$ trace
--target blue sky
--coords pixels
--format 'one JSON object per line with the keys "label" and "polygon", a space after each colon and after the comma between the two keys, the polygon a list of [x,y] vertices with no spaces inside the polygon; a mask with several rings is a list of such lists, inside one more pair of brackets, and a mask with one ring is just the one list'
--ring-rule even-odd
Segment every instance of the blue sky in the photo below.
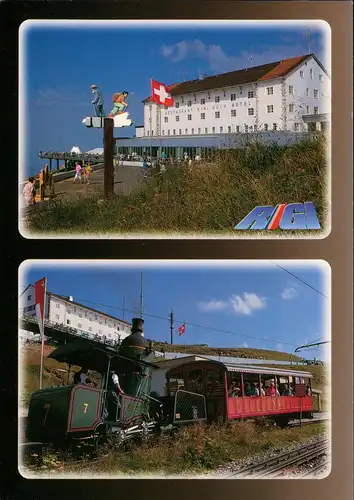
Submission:
{"label": "blue sky", "polygon": [[[137,124],[143,124],[143,99],[150,95],[150,77],[168,84],[196,78],[202,73],[210,75],[244,68],[251,64],[258,65],[308,53],[307,31],[311,27],[311,49],[322,61],[324,57],[324,40],[323,33],[320,28],[302,21],[301,25],[283,26],[217,25],[199,26],[195,24],[150,26],[146,24],[138,27],[130,25],[124,27],[120,25],[100,27],[72,24],[62,27],[53,25],[27,27],[23,37],[23,45],[25,93],[23,106],[25,118],[25,174],[37,172],[45,163],[37,158],[39,149],[70,150],[73,145],[78,145],[83,151],[102,146],[102,131],[86,128],[81,122],[84,117],[92,114],[90,84],[97,84],[104,93],[106,114],[110,111],[112,93],[126,90],[130,92],[129,107],[133,121]],[[134,129],[121,129],[116,135],[131,135]]]}
{"label": "blue sky", "polygon": [[[123,296],[125,299],[125,308],[135,312],[125,311],[125,319],[129,321],[140,311],[140,273],[143,269],[145,325],[145,334],[147,338],[170,341],[169,323],[167,319],[172,307],[174,312],[176,329],[184,322],[231,332],[227,333],[187,325],[185,334],[179,337],[175,330],[175,343],[197,344],[204,343],[217,347],[249,347],[270,349],[293,353],[296,346],[322,338],[326,336],[324,317],[326,306],[330,300],[307,286],[270,261],[266,261],[264,266],[231,265],[223,266],[211,264],[207,266],[189,265],[143,265],[139,267],[135,264],[105,265],[78,263],[73,265],[30,263],[20,277],[20,293],[30,284],[45,276],[48,280],[48,290],[57,294],[74,296],[74,300],[122,319]],[[295,265],[290,262],[277,263],[330,298],[330,291],[326,282],[324,267]],[[323,349],[315,351],[302,352],[305,357],[323,357]]]}

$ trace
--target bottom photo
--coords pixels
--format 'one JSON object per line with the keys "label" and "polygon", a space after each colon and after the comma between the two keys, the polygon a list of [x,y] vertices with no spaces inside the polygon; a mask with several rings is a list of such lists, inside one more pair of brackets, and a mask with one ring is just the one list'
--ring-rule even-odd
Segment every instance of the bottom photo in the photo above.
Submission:
{"label": "bottom photo", "polygon": [[323,479],[331,471],[331,268],[324,260],[135,261],[128,260],[29,260],[19,267],[19,295],[18,353],[19,357],[18,428],[18,470],[23,477],[39,479],[130,478],[261,479]]}

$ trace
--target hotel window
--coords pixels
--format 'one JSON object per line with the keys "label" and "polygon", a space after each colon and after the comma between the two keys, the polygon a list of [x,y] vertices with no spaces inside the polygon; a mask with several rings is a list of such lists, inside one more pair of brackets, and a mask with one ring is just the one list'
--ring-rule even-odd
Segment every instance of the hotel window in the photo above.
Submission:
{"label": "hotel window", "polygon": [[74,312],[75,314],[76,312],[76,307],[73,308]]}
{"label": "hotel window", "polygon": [[254,91],[252,90],[253,91],[248,91],[248,97],[249,99],[254,98]]}
{"label": "hotel window", "polygon": [[168,117],[164,117],[164,122],[167,123],[168,123]]}
{"label": "hotel window", "polygon": [[188,116],[187,114],[187,118],[190,122],[192,120],[192,116],[190,113]]}
{"label": "hotel window", "polygon": [[177,130],[173,129],[173,135],[176,135],[176,131]]}
{"label": "hotel window", "polygon": [[219,96],[215,96],[215,103],[219,103],[220,101],[220,97]]}
{"label": "hotel window", "polygon": [[239,133],[240,129],[240,128],[237,124],[236,128],[236,132]]}
{"label": "hotel window", "polygon": [[310,112],[310,106],[307,105],[306,108],[306,113],[309,114]]}
{"label": "hotel window", "polygon": [[190,99],[187,103],[187,106],[190,107],[191,107],[192,103],[192,102]]}
{"label": "hotel window", "polygon": [[147,133],[148,137],[150,135],[148,130]]}
{"label": "hotel window", "polygon": [[208,132],[208,128],[206,126],[205,128],[205,134],[209,133]]}
{"label": "hotel window", "polygon": [[59,315],[57,315],[55,316],[58,321],[59,319]]}
{"label": "hotel window", "polygon": [[82,328],[82,324],[80,323],[78,323],[78,328]]}
{"label": "hotel window", "polygon": [[217,111],[215,113],[215,118],[220,118],[220,113],[221,112]]}
{"label": "hotel window", "polygon": [[201,98],[200,100],[200,104],[203,105],[205,104],[205,98]]}
{"label": "hotel window", "polygon": [[313,79],[313,71],[314,70],[310,69],[310,78]]}
{"label": "hotel window", "polygon": [[306,90],[306,96],[309,97],[310,95],[310,90],[308,87]]}
{"label": "hotel window", "polygon": [[231,117],[236,117],[236,111],[237,110],[233,109],[231,111]]}
{"label": "hotel window", "polygon": [[191,129],[191,134],[194,134],[194,128]]}
{"label": "hotel window", "polygon": [[293,95],[294,93],[294,87],[291,85],[290,84],[288,90],[290,95]]}
{"label": "hotel window", "polygon": [[179,135],[182,135],[182,131],[183,130],[179,129]]}
{"label": "hotel window", "polygon": [[179,122],[179,116],[174,117],[176,118],[176,122]]}
{"label": "hotel window", "polygon": [[318,107],[314,107],[314,114],[318,114],[319,110],[319,108]]}
{"label": "hotel window", "polygon": [[83,316],[81,312],[79,314],[80,319],[81,318],[83,317]]}
{"label": "hotel window", "polygon": [[57,303],[56,306],[57,310],[58,309],[60,308],[60,304]]}
{"label": "hotel window", "polygon": [[212,127],[212,133],[215,133],[215,127]]}
{"label": "hotel window", "polygon": [[253,116],[254,114],[254,108],[248,108],[248,114],[249,116]]}
{"label": "hotel window", "polygon": [[228,133],[231,133],[231,126],[228,126]]}
{"label": "hotel window", "polygon": [[72,311],[69,307],[67,310],[68,315],[69,314],[73,313],[72,312]]}
{"label": "hotel window", "polygon": [[167,133],[167,135],[170,135],[170,130],[168,130]]}
{"label": "hotel window", "polygon": [[151,134],[152,137],[154,135],[154,131],[152,129]]}
{"label": "hotel window", "polygon": [[205,113],[201,113],[201,119],[204,120],[205,118]]}
{"label": "hotel window", "polygon": [[289,111],[290,113],[294,112],[294,104],[290,104],[289,107]]}
{"label": "hotel window", "polygon": [[267,95],[273,95],[274,91],[273,92],[273,87],[267,87]]}
{"label": "hotel window", "polygon": [[276,131],[277,129],[277,124],[275,123],[273,123],[273,131]]}
{"label": "hotel window", "polygon": [[323,82],[323,76],[321,73],[319,76],[319,81],[322,82]]}
{"label": "hotel window", "polygon": [[92,327],[90,327],[88,328],[89,332],[92,332]]}
{"label": "hotel window", "polygon": [[178,108],[179,108],[179,102],[176,102],[175,107]]}
{"label": "hotel window", "polygon": [[264,124],[264,131],[268,131],[268,124]]}
{"label": "hotel window", "polygon": [[300,70],[300,77],[303,78],[304,78],[304,71],[302,70]]}
{"label": "hotel window", "polygon": [[273,105],[268,105],[267,108],[267,113],[273,113]]}
{"label": "hotel window", "polygon": [[66,320],[66,324],[69,325],[70,324],[70,320]]}
{"label": "hotel window", "polygon": [[245,124],[244,127],[245,133],[248,133],[248,125]]}
{"label": "hotel window", "polygon": [[316,89],[314,89],[314,98],[318,98],[319,96],[319,91]]}
{"label": "hotel window", "polygon": [[300,123],[295,123],[294,125],[294,129],[295,131],[299,131],[300,129]]}
{"label": "hotel window", "polygon": [[220,129],[220,133],[223,133],[223,127],[221,125]]}
{"label": "hotel window", "polygon": [[232,93],[231,96],[231,101],[235,101],[236,99],[236,93]]}
{"label": "hotel window", "polygon": [[250,127],[249,125],[249,131],[252,132],[253,130],[252,124]]}
{"label": "hotel window", "polygon": [[162,130],[162,135],[164,135],[164,130]]}
{"label": "hotel window", "polygon": [[188,134],[188,129],[186,127],[185,132],[185,134]]}
{"label": "hotel window", "polygon": [[257,130],[257,125],[254,125],[254,132],[258,131]]}
{"label": "hotel window", "polygon": [[32,297],[31,295],[28,295],[27,300],[30,301]]}
{"label": "hotel window", "polygon": [[198,128],[198,134],[202,133],[201,132],[201,128]]}

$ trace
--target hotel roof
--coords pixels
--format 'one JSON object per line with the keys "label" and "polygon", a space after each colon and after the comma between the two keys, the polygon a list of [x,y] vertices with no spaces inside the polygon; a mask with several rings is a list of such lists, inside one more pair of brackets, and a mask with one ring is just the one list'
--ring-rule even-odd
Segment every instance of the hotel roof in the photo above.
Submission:
{"label": "hotel roof", "polygon": [[[309,54],[300,56],[248,68],[206,77],[202,79],[197,79],[174,84],[166,87],[172,96],[182,95],[195,92],[208,91],[214,89],[259,82],[283,77],[300,65],[313,58],[325,73],[328,74],[323,66],[314,54]],[[142,102],[147,102],[151,100],[150,96]]]}

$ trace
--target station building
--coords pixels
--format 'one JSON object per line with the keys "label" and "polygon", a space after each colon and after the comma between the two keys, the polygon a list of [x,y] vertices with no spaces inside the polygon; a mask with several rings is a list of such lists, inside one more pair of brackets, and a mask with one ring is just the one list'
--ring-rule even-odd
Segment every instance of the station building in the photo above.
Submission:
{"label": "station building", "polygon": [[[99,340],[115,343],[131,334],[131,323],[84,305],[75,301],[72,296],[65,297],[47,291],[46,298],[46,302],[45,319],[52,324],[60,325],[73,328],[77,330],[78,334],[88,338],[97,336]],[[29,285],[20,296],[19,303],[19,316],[36,316],[35,303],[35,289],[33,285]],[[21,336],[26,339],[26,335],[24,331]],[[31,333],[27,338],[31,338]]]}

